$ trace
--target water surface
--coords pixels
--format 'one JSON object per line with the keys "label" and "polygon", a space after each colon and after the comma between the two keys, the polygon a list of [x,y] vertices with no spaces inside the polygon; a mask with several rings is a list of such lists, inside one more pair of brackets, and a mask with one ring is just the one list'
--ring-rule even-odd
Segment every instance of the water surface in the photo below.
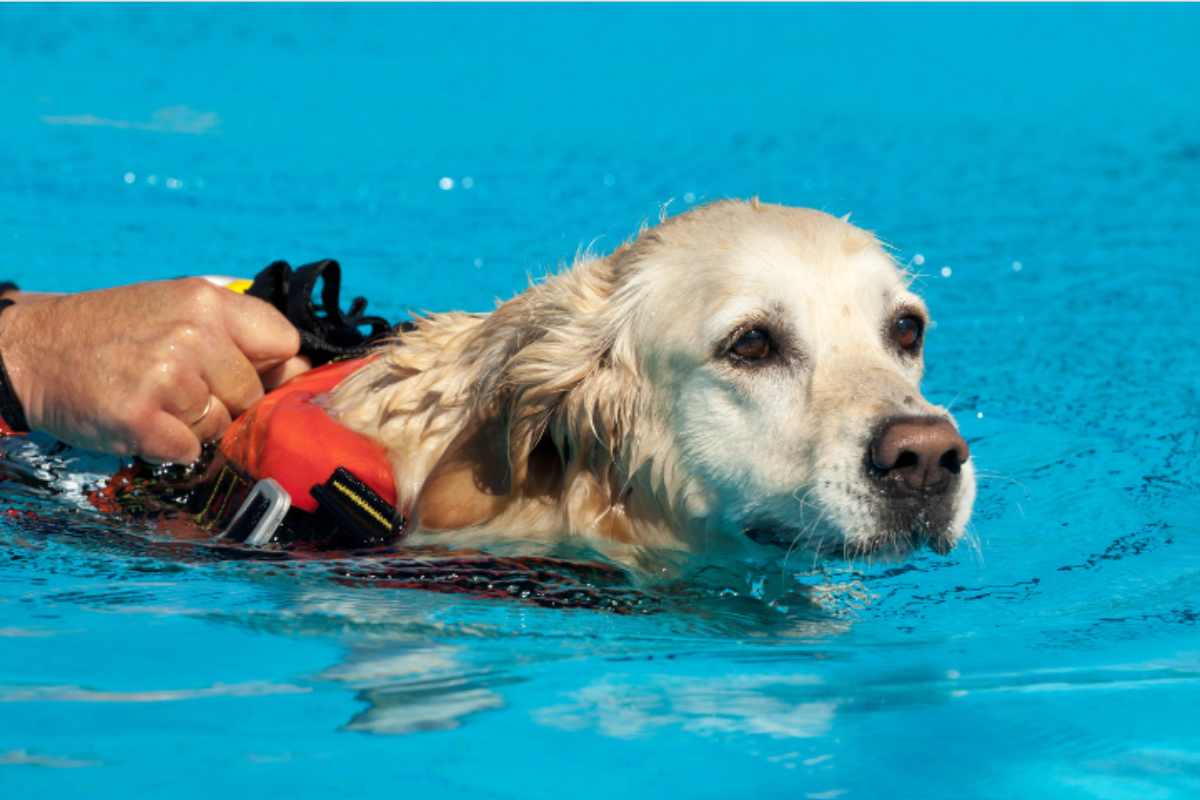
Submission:
{"label": "water surface", "polygon": [[[142,279],[211,272],[250,274],[272,259],[340,258],[349,287],[391,318],[422,309],[485,309],[590,243],[606,252],[656,216],[719,197],[751,197],[845,213],[895,246],[933,309],[926,396],[953,407],[983,474],[971,547],[898,565],[826,564],[804,573],[735,567],[722,592],[651,614],[575,609],[372,585],[383,564],[242,560],[208,548],[171,546],[135,526],[119,530],[87,513],[80,496],[111,464],[37,442],[11,444],[0,496],[0,704],[0,786],[7,796],[424,795],[510,798],[643,796],[1176,798],[1200,794],[1200,545],[1197,541],[1200,342],[1194,331],[1200,246],[1200,114],[1194,96],[1200,16],[1194,7],[556,7],[4,7],[0,9],[0,226],[7,276],[30,288],[77,290]],[[809,586],[820,607],[769,607],[756,593]]]}

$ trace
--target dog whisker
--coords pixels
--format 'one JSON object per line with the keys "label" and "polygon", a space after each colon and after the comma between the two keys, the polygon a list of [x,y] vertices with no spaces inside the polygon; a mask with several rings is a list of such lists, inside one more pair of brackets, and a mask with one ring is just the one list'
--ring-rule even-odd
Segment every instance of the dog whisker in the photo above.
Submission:
{"label": "dog whisker", "polygon": [[1028,495],[1029,491],[1025,483],[1009,476],[999,473],[980,470],[976,470],[975,475],[977,481],[1003,481],[1019,487]]}
{"label": "dog whisker", "polygon": [[[802,540],[809,540],[810,535],[814,532],[826,516],[824,510],[818,508],[817,516],[794,536],[789,545],[782,560],[781,569],[781,579],[786,581],[786,574],[787,564],[797,544]],[[821,551],[821,545],[813,547],[814,557],[814,564]],[[804,502],[803,498],[800,502],[803,508]],[[812,492],[811,488],[805,498]]]}
{"label": "dog whisker", "polygon": [[955,396],[951,400],[945,407],[947,413],[952,413],[954,406],[958,400],[961,396],[961,392],[955,394]]}
{"label": "dog whisker", "polygon": [[968,526],[963,535],[963,542],[967,544],[974,558],[975,563],[977,567],[983,567],[985,563],[981,542],[973,526]]}

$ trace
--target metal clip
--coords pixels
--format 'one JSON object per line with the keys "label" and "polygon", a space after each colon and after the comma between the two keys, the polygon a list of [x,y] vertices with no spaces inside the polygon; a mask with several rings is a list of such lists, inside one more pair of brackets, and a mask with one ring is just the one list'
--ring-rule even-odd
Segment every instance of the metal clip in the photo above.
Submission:
{"label": "metal clip", "polygon": [[283,521],[291,505],[290,494],[277,482],[269,477],[258,481],[247,496],[229,524],[218,538],[242,542],[251,546],[259,546],[269,543]]}

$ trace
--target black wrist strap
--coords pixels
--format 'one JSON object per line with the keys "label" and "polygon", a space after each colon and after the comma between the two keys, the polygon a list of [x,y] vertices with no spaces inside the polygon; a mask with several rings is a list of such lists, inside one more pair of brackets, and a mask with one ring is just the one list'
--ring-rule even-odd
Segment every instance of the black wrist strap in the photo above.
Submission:
{"label": "black wrist strap", "polygon": [[[29,432],[29,428],[26,416],[21,403],[14,391],[4,364],[2,352],[0,355],[0,417],[10,430],[15,433]],[[15,303],[9,299],[0,299],[0,313]]]}

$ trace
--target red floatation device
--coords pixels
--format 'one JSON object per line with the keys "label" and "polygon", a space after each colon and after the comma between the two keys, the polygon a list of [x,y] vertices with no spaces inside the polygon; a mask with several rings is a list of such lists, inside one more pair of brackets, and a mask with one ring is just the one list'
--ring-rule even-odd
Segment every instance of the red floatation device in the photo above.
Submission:
{"label": "red floatation device", "polygon": [[303,540],[326,546],[363,547],[390,544],[404,533],[404,519],[396,512],[396,493],[391,464],[381,444],[340,424],[329,415],[319,400],[370,359],[362,358],[328,364],[300,375],[262,398],[234,421],[221,438],[202,490],[196,493],[191,504],[200,524],[221,529],[219,537],[258,546],[270,543],[284,545]]}

